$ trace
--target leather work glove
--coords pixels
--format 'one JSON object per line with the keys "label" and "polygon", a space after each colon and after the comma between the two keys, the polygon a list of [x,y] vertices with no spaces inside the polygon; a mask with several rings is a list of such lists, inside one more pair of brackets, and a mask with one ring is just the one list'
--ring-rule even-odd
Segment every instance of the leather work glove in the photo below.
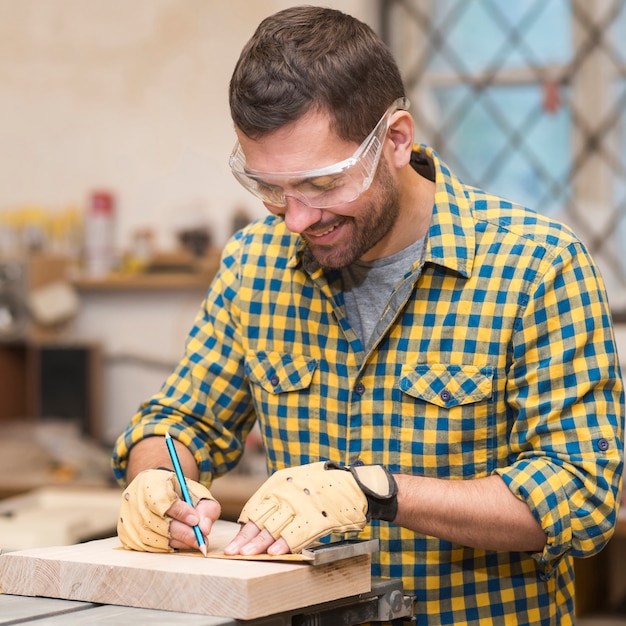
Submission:
{"label": "leather work glove", "polygon": [[[124,547],[134,550],[152,552],[174,552],[169,545],[169,528],[171,519],[165,513],[178,498],[183,499],[178,481],[174,472],[160,469],[148,469],[138,474],[122,494],[117,529],[118,536]],[[201,499],[214,499],[209,490],[198,482],[187,480],[188,489],[195,507]]]}
{"label": "leather work glove", "polygon": [[397,484],[384,466],[376,465],[341,466],[332,462],[321,462],[279,470],[268,479],[246,503],[237,521],[244,523],[251,521],[261,529],[266,529],[276,541],[280,536],[286,541],[292,553],[297,553],[317,539],[332,532],[361,531],[369,519],[382,519],[393,521],[397,512]]}

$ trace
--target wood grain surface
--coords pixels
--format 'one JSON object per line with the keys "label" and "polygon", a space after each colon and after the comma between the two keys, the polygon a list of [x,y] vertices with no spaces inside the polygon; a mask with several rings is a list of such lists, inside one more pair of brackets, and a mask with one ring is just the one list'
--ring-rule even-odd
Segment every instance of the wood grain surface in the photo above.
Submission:
{"label": "wood grain surface", "polygon": [[[320,566],[276,560],[254,561],[219,559],[205,559],[198,553],[181,553],[159,554],[128,551],[122,548],[117,537],[75,545],[10,552],[0,556],[0,592],[28,596],[38,596],[155,609],[223,616],[239,619],[253,619],[367,592],[371,589],[370,555],[364,555]],[[219,521],[210,536],[210,550],[220,553],[239,528],[236,523]]]}

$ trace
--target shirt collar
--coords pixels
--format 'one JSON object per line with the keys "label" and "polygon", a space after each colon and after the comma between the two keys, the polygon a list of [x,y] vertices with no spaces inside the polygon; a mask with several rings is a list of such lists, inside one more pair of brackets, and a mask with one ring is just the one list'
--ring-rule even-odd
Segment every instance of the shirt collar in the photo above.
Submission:
{"label": "shirt collar", "polygon": [[428,156],[434,165],[435,173],[435,200],[428,234],[425,261],[435,263],[469,278],[473,267],[475,252],[475,224],[467,192],[467,188],[440,158],[432,148],[424,145],[414,146],[415,150]]}
{"label": "shirt collar", "polygon": [[[420,157],[426,156],[434,168],[435,190],[435,200],[426,243],[425,261],[437,264],[467,277],[471,274],[474,259],[475,243],[475,227],[465,186],[450,170],[433,149],[425,145],[414,145],[414,152]],[[311,275],[318,270],[319,266],[311,254],[301,237],[294,237],[289,253],[288,268],[296,268],[302,261],[303,269]]]}

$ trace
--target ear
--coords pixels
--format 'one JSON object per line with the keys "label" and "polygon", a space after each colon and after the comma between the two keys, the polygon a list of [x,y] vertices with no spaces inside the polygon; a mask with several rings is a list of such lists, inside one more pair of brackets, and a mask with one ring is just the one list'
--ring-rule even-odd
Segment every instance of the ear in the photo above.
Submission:
{"label": "ear", "polygon": [[409,163],[414,142],[414,135],[415,127],[413,119],[408,111],[396,111],[393,116],[389,129],[390,133],[390,137],[393,144],[393,152],[389,157],[389,162],[399,169],[404,167]]}

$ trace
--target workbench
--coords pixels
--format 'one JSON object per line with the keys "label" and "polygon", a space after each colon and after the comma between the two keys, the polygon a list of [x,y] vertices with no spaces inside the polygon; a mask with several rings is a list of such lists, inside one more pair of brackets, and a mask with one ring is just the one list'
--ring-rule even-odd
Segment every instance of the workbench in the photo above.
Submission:
{"label": "workbench", "polygon": [[341,623],[350,626],[384,620],[402,616],[410,621],[413,610],[413,599],[403,595],[401,584],[397,581],[372,579],[372,592],[295,611],[250,620],[240,620],[229,617],[213,616],[106,604],[39,597],[0,594],[0,625],[31,624],[38,626],[91,626],[95,624],[102,626],[136,626],[141,623],[153,626],[176,624],[182,626],[291,626],[295,624],[314,624],[322,626],[336,626]]}
{"label": "workbench", "polygon": [[97,625],[134,626],[141,624],[150,624],[154,626],[176,624],[182,626],[237,626],[245,623],[231,618],[207,616],[184,613],[110,605],[101,605],[93,603],[36,597],[31,597],[0,594],[0,625],[17,624],[34,624],[38,626],[88,626]]}

